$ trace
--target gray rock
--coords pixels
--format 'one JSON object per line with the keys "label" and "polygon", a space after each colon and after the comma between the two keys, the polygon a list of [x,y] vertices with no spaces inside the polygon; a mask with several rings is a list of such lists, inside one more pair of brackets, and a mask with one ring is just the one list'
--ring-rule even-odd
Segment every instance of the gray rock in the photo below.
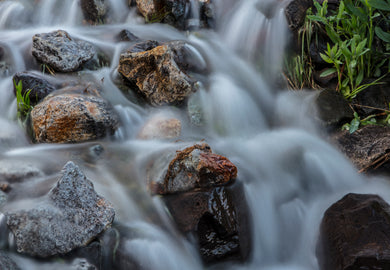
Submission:
{"label": "gray rock", "polygon": [[117,36],[117,41],[122,41],[131,42],[140,41],[140,39],[131,32],[129,30],[123,29]]}
{"label": "gray rock", "polygon": [[58,254],[64,254],[78,247],[85,246],[99,234],[112,224],[115,213],[112,205],[96,193],[94,189],[93,184],[73,162],[68,162],[64,167],[62,171],[62,175],[54,188],[48,194],[47,199],[32,209],[26,210],[20,210],[6,213],[7,223],[15,237],[16,247],[18,252],[25,253],[35,256],[46,257]]}
{"label": "gray rock", "polygon": [[20,270],[20,269],[17,265],[5,252],[1,251],[0,252],[0,269],[3,270]]}
{"label": "gray rock", "polygon": [[95,48],[90,44],[84,41],[77,41],[70,37],[68,33],[62,30],[58,30],[50,33],[37,34],[33,36],[32,53],[37,60],[48,65],[57,71],[62,72],[70,72],[75,71],[81,67],[84,63],[93,58],[95,54]]}
{"label": "gray rock", "polygon": [[44,174],[41,170],[32,164],[21,161],[6,159],[2,159],[4,160],[0,160],[0,181],[5,181],[10,183],[23,181],[29,178],[43,176]]}
{"label": "gray rock", "polygon": [[[49,94],[55,90],[55,86],[46,80],[42,75],[26,71],[28,72],[20,72],[14,75],[13,80],[16,85],[21,81],[22,83],[22,90],[21,92],[24,96],[26,92],[30,91],[29,97],[31,105],[35,105]],[[16,89],[14,84],[14,93],[16,96]]]}
{"label": "gray rock", "polygon": [[103,23],[107,13],[108,9],[108,7],[104,0],[81,0],[80,3],[83,14],[85,19],[91,22],[96,23]]}

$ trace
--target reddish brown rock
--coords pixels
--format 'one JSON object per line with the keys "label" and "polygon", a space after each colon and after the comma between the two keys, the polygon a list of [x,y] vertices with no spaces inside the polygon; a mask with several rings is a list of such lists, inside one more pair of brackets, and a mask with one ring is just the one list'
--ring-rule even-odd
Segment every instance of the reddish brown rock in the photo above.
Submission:
{"label": "reddish brown rock", "polygon": [[209,145],[204,143],[202,144],[197,144],[181,151],[177,151],[176,156],[169,164],[163,183],[155,182],[158,179],[152,179],[151,186],[152,192],[162,194],[167,194],[181,192],[198,189],[214,187],[229,184],[237,177],[237,169],[235,165],[225,157],[213,153]]}
{"label": "reddish brown rock", "polygon": [[88,141],[102,138],[108,135],[112,135],[118,127],[118,116],[108,102],[98,96],[92,95],[87,95],[71,92],[66,92],[57,95],[49,96],[31,110],[31,116],[32,128],[35,141],[41,143],[70,143]]}
{"label": "reddish brown rock", "polygon": [[334,204],[325,212],[321,225],[320,232],[320,237],[317,248],[317,253],[322,270],[343,270],[366,269],[390,269],[390,206],[383,199],[376,195],[360,194],[354,194],[350,193]]}
{"label": "reddish brown rock", "polygon": [[129,51],[121,54],[119,62],[118,71],[121,74],[137,87],[140,91],[152,105],[177,104],[181,103],[185,98],[195,91],[194,82],[190,76],[186,74],[181,61],[186,50],[185,43],[180,41],[172,41],[149,50],[140,52],[133,52]]}
{"label": "reddish brown rock", "polygon": [[163,199],[169,211],[179,230],[185,234],[190,235],[196,240],[202,259],[207,263],[226,260],[244,260],[249,256],[251,244],[250,242],[251,236],[251,231],[248,210],[241,183],[236,182],[234,185],[214,188],[202,191],[194,191],[164,196]]}
{"label": "reddish brown rock", "polygon": [[181,133],[181,124],[180,120],[157,115],[153,117],[148,121],[146,123],[142,128],[138,135],[138,138],[143,139],[170,139],[179,137]]}

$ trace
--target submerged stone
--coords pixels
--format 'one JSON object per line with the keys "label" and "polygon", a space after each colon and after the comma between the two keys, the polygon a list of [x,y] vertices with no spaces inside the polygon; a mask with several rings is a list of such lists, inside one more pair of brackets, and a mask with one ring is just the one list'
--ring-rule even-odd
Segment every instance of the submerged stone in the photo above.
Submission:
{"label": "submerged stone", "polygon": [[327,209],[321,222],[320,237],[317,248],[317,252],[320,264],[321,270],[342,270],[365,269],[390,269],[390,206],[380,197],[376,195],[366,194],[354,194],[350,193],[345,196]]}
{"label": "submerged stone", "polygon": [[83,14],[85,19],[91,22],[96,23],[103,23],[107,13],[108,9],[108,7],[104,0],[81,0],[80,3]]}
{"label": "submerged stone", "polygon": [[84,41],[78,41],[74,39],[65,31],[61,30],[57,30],[49,33],[37,34],[33,36],[32,53],[37,60],[48,65],[57,71],[62,72],[70,72],[75,71],[81,67],[84,63],[93,58],[95,51],[94,47],[90,44]]}
{"label": "submerged stone", "polygon": [[64,92],[53,96],[49,96],[32,109],[31,114],[32,129],[35,141],[41,143],[69,143],[80,142],[98,139],[114,133],[118,126],[119,119],[116,113],[108,102],[100,97],[92,94],[86,95],[72,92],[68,93]]}
{"label": "submerged stone", "polygon": [[179,137],[181,133],[181,124],[180,120],[173,118],[165,117],[157,115],[147,121],[139,133],[137,137],[141,139],[170,139]]}
{"label": "submerged stone", "polygon": [[95,191],[92,183],[73,162],[68,162],[64,167],[60,178],[56,185],[48,194],[47,199],[31,209],[27,210],[20,210],[6,213],[7,223],[15,237],[16,248],[18,252],[24,253],[35,256],[44,257],[66,253],[78,247],[85,246],[99,234],[112,224],[115,213],[112,205],[99,195]]}

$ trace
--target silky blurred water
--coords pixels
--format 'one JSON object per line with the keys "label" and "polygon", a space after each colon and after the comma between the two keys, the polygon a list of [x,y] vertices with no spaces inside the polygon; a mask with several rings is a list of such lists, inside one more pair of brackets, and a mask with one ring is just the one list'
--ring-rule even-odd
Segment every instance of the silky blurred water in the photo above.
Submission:
{"label": "silky blurred water", "polygon": [[[125,246],[141,264],[152,269],[204,269],[197,252],[186,239],[177,233],[160,200],[149,195],[146,185],[146,168],[149,161],[169,150],[175,150],[204,139],[216,153],[226,156],[238,167],[238,181],[243,182],[253,222],[253,251],[248,262],[243,264],[235,263],[216,267],[228,269],[301,270],[318,269],[315,248],[321,216],[327,207],[348,192],[375,193],[390,201],[389,185],[382,179],[369,180],[362,177],[342,155],[319,136],[320,132],[314,120],[313,93],[296,93],[270,87],[279,79],[284,50],[288,43],[289,36],[284,16],[286,2],[273,0],[246,0],[236,1],[216,0],[216,29],[181,32],[168,25],[146,24],[134,11],[129,9],[125,0],[107,0],[110,7],[109,19],[106,25],[90,26],[84,22],[78,1],[42,0],[0,1],[0,44],[5,50],[4,61],[9,65],[8,72],[0,76],[0,161],[8,160],[31,165],[43,171],[45,176],[38,176],[13,193],[12,203],[6,204],[3,210],[23,208],[49,190],[62,166],[69,160],[74,160],[94,183],[96,190],[114,204],[117,213],[116,220],[132,229],[145,231],[145,237],[129,241]],[[86,143],[68,145],[44,144],[39,145],[31,143],[16,117],[16,104],[12,87],[12,77],[16,72],[41,69],[31,55],[32,35],[60,29],[66,30],[70,35],[92,43],[109,56],[111,63],[102,69],[76,72],[70,80],[93,81],[101,87],[103,96],[111,102],[120,117],[121,126],[112,138]],[[126,98],[115,83],[120,53],[130,44],[115,41],[115,35],[126,28],[142,39],[171,40],[185,40],[190,44],[197,62],[206,65],[210,72],[207,83],[199,83],[199,90],[189,99],[200,115],[202,125],[195,125],[186,109],[173,107],[154,108]],[[179,141],[138,140],[137,135],[144,123],[153,115],[158,113],[176,117],[182,121],[182,134]],[[62,269],[59,263],[46,263],[13,254],[13,258],[25,269]],[[53,80],[63,80],[68,77],[57,73]],[[100,148],[104,151],[98,155],[95,150]]]}

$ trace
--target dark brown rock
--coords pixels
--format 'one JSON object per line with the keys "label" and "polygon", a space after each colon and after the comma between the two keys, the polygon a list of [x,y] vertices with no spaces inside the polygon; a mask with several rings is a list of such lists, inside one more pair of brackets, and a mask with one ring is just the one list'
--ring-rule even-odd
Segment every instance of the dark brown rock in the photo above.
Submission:
{"label": "dark brown rock", "polygon": [[[31,105],[36,105],[40,101],[48,95],[55,90],[55,86],[45,79],[42,75],[32,72],[20,72],[14,75],[13,80],[16,85],[21,81],[22,83],[22,89],[21,94],[24,95],[30,90],[29,96]],[[16,97],[16,89],[14,84],[14,93]]]}
{"label": "dark brown rock", "polygon": [[244,260],[249,256],[251,244],[250,242],[251,236],[251,231],[247,206],[241,183],[236,183],[232,186],[228,186],[213,188],[202,191],[194,191],[164,196],[163,199],[171,215],[180,231],[195,238],[201,255],[203,260],[208,263],[227,260]]}
{"label": "dark brown rock", "polygon": [[158,179],[151,179],[150,183],[152,192],[160,194],[168,194],[198,189],[214,187],[229,184],[237,177],[237,167],[225,157],[213,153],[209,145],[204,143],[195,145],[176,152],[176,157],[170,162],[163,183],[154,181],[158,181]]}
{"label": "dark brown rock", "polygon": [[291,0],[285,9],[285,13],[290,30],[295,31],[302,26],[303,23],[305,18],[307,9],[313,5],[313,1],[307,0]]}
{"label": "dark brown rock", "polygon": [[318,116],[320,120],[323,125],[330,129],[335,129],[333,128],[341,127],[341,125],[351,121],[354,117],[353,113],[354,113],[348,102],[345,99],[340,93],[333,90],[324,90],[317,96],[316,103],[318,111]]}
{"label": "dark brown rock", "polygon": [[143,52],[126,52],[121,54],[118,68],[118,72],[128,79],[131,83],[137,86],[140,91],[152,105],[179,104],[192,93],[196,91],[193,79],[185,73],[185,57],[187,49],[184,42],[178,41],[173,41]]}
{"label": "dark brown rock", "polygon": [[104,0],[80,0],[80,3],[83,14],[85,19],[93,23],[103,23],[106,17],[107,11],[108,11],[108,7]]}
{"label": "dark brown rock", "polygon": [[152,40],[149,40],[145,41],[139,42],[130,47],[127,51],[128,52],[135,53],[147,51],[151,50],[160,45],[158,41]]}
{"label": "dark brown rock", "polygon": [[117,39],[119,41],[124,41],[133,42],[141,40],[131,32],[128,30],[124,29],[118,34]]}
{"label": "dark brown rock", "polygon": [[[191,1],[185,0],[136,0],[137,4],[138,10],[148,23],[165,23],[173,26],[181,30],[189,30],[196,29],[200,27],[205,28],[214,27],[215,14],[213,2],[210,0],[196,0],[192,6]],[[195,19],[193,14],[199,14]],[[193,8],[199,9],[194,12]]]}
{"label": "dark brown rock", "polygon": [[388,127],[373,125],[369,125],[361,128],[351,134],[347,131],[343,131],[338,133],[333,136],[333,140],[341,151],[348,157],[357,168],[363,172],[374,173],[387,173],[390,166],[389,159],[390,161],[390,128]]}
{"label": "dark brown rock", "polygon": [[326,210],[321,224],[320,233],[320,237],[317,248],[317,252],[320,264],[321,270],[329,270],[390,269],[390,206],[383,199],[376,195],[360,194],[354,194],[350,193],[345,196]]}
{"label": "dark brown rock", "polygon": [[118,117],[116,113],[107,101],[98,96],[89,94],[69,93],[66,92],[48,96],[31,110],[31,119],[34,141],[41,143],[70,143],[88,141],[102,138],[108,135],[112,135],[118,127]]}

